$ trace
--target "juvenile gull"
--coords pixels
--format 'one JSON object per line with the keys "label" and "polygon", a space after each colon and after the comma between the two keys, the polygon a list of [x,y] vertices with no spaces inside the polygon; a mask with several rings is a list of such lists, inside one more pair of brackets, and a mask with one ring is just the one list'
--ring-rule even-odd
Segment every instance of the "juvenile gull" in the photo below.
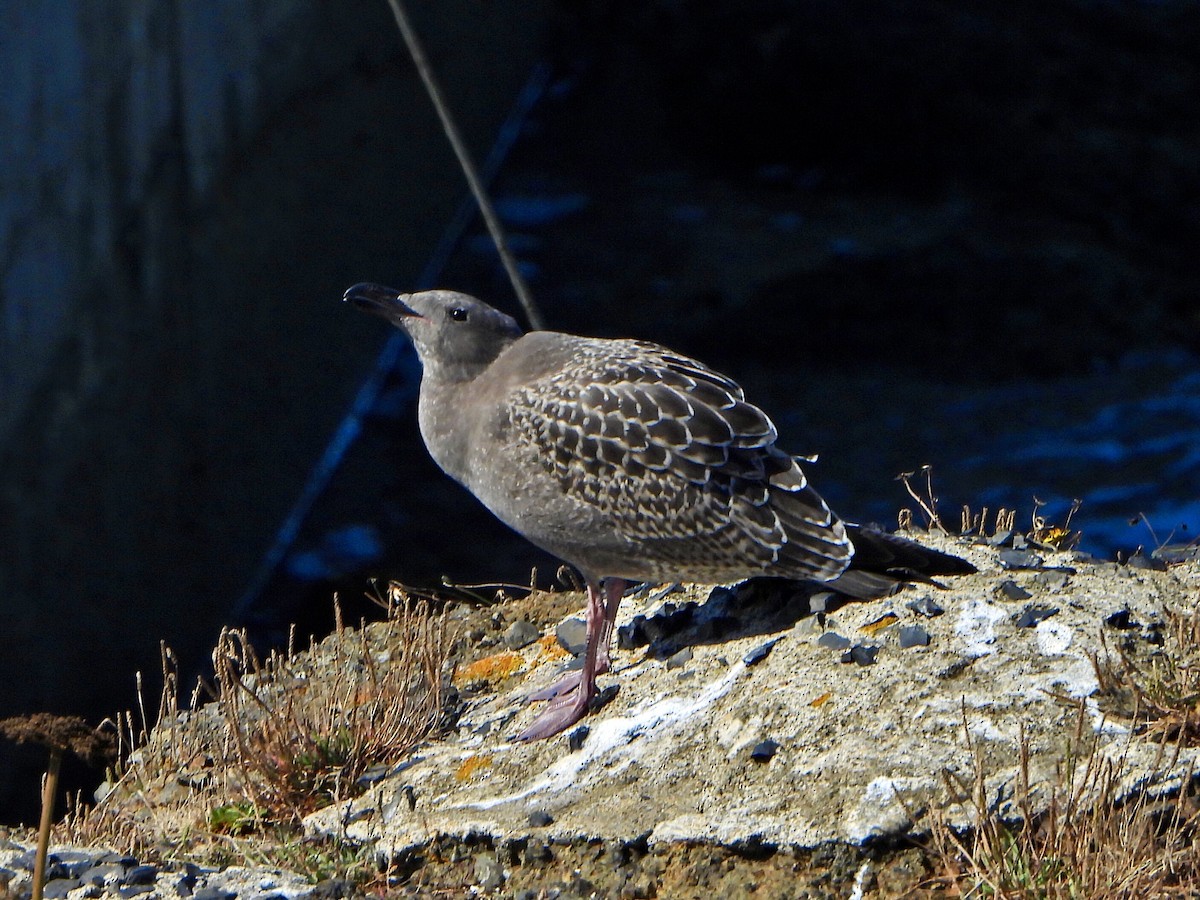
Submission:
{"label": "juvenile gull", "polygon": [[798,460],[776,446],[776,427],[734,381],[699,362],[647,341],[588,338],[543,330],[524,334],[512,318],[469,295],[443,290],[407,294],[374,284],[357,284],[343,299],[386,318],[410,336],[423,366],[418,415],[421,433],[433,459],[500,519],[535,544],[579,569],[587,584],[587,642],[582,668],[529,699],[552,701],[519,740],[550,737],[580,720],[596,693],[596,676],[610,669],[609,647],[618,606],[628,581],[730,582],[761,575],[828,583],[831,589],[859,598],[882,595],[902,581],[974,572],[970,563],[904,539],[841,521],[807,482]]}

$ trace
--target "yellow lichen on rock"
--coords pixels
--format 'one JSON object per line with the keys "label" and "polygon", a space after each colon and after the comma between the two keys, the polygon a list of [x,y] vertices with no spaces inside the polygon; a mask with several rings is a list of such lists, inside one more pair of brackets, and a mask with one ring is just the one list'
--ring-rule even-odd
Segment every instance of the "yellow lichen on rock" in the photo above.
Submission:
{"label": "yellow lichen on rock", "polygon": [[455,779],[461,782],[468,780],[481,769],[492,765],[492,758],[491,754],[483,755],[476,754],[469,757],[459,766],[455,773]]}
{"label": "yellow lichen on rock", "polygon": [[525,660],[520,654],[510,651],[504,651],[499,653],[479,659],[458,670],[453,679],[455,685],[461,688],[468,685],[484,683],[494,686],[525,668]]}

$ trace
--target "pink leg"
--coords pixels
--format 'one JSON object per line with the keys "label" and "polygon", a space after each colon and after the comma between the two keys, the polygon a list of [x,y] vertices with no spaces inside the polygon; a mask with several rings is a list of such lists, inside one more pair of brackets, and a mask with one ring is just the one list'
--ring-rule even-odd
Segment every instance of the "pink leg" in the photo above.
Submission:
{"label": "pink leg", "polygon": [[[590,643],[598,619],[602,620],[597,664],[595,675],[606,674],[611,668],[610,649],[613,629],[618,608],[628,583],[624,579],[608,578],[604,583],[606,602],[601,606],[598,592],[594,594],[589,586],[587,607],[585,612],[586,632]],[[525,700],[529,702],[550,700],[576,689],[580,681],[581,672],[577,670],[569,673],[549,686],[526,696]]]}
{"label": "pink leg", "polygon": [[608,646],[620,601],[625,587],[624,580],[612,578],[605,582],[605,603],[601,601],[599,586],[592,582],[588,582],[587,641],[582,668],[561,680],[549,688],[532,695],[529,699],[552,699],[547,708],[532,725],[518,736],[517,740],[526,741],[549,737],[568,728],[584,716],[596,694],[596,676],[609,670],[611,659]]}
{"label": "pink leg", "polygon": [[628,585],[627,580],[609,577],[604,583],[606,598],[604,610],[604,617],[599,649],[597,674],[603,674],[609,672],[611,665],[610,650],[615,621],[619,606]]}

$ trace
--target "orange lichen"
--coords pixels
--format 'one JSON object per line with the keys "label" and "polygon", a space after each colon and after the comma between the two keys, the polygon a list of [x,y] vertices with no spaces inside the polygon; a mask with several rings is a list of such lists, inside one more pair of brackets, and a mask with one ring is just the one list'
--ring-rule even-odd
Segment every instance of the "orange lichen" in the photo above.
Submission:
{"label": "orange lichen", "polygon": [[810,706],[814,708],[819,708],[825,704],[832,696],[832,692],[825,692],[810,702]]}
{"label": "orange lichen", "polygon": [[541,650],[541,655],[556,659],[565,657],[570,654],[558,641],[556,634],[552,633],[544,636],[537,640],[536,643]]}
{"label": "orange lichen", "polygon": [[490,755],[473,755],[464,760],[455,773],[456,780],[462,782],[467,780],[480,770],[491,765],[494,758]]}
{"label": "orange lichen", "polygon": [[454,677],[454,682],[458,687],[483,682],[494,685],[524,668],[525,662],[520,654],[508,650],[475,661],[457,671]]}
{"label": "orange lichen", "polygon": [[859,630],[865,634],[872,635],[881,630],[894,624],[898,621],[898,616],[889,612],[882,616],[878,619],[861,627]]}

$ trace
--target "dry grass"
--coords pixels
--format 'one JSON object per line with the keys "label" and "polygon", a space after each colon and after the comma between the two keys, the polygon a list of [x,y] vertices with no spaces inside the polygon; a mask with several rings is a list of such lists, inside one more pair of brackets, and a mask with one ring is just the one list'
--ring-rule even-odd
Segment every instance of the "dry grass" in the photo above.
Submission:
{"label": "dry grass", "polygon": [[1200,605],[1189,611],[1165,610],[1163,626],[1159,631],[1161,646],[1151,646],[1151,653],[1138,653],[1139,645],[1131,641],[1122,642],[1114,655],[1104,640],[1104,656],[1093,660],[1100,688],[1099,696],[1109,714],[1133,721],[1135,731],[1188,746],[1200,745]]}
{"label": "dry grass", "polygon": [[[1022,733],[1018,776],[1011,788],[1011,802],[1004,805],[990,784],[981,744],[964,729],[974,762],[969,783],[947,775],[948,787],[970,813],[971,825],[965,832],[954,829],[942,817],[934,821],[924,850],[938,876],[924,886],[942,891],[943,896],[1018,898],[1070,898],[1200,897],[1200,806],[1190,769],[1180,780],[1181,790],[1170,796],[1154,796],[1135,787],[1148,774],[1144,765],[1132,788],[1133,767],[1123,758],[1113,759],[1102,752],[1085,707],[1079,702],[1075,727],[1050,785],[1036,785],[1030,779],[1028,745]],[[1181,744],[1162,740],[1150,771],[1166,771],[1177,762]]]}
{"label": "dry grass", "polygon": [[393,588],[388,593],[389,620],[356,629],[344,627],[339,615],[335,632],[310,653],[289,649],[260,660],[243,631],[225,630],[213,652],[215,681],[197,688],[186,711],[179,709],[177,668],[169,649],[163,649],[163,690],[153,729],[139,694],[139,711],[120,717],[121,763],[110,775],[109,794],[92,808],[76,801],[54,837],[63,843],[114,846],[149,858],[180,859],[212,864],[255,859],[292,862],[314,878],[353,875],[368,867],[357,848],[302,840],[297,824],[304,814],[363,792],[366,777],[391,768],[437,730],[442,720],[451,636],[445,618]]}
{"label": "dry grass", "polygon": [[296,821],[316,809],[359,793],[358,781],[370,768],[394,765],[433,730],[442,714],[442,670],[446,660],[444,620],[430,616],[425,606],[405,607],[393,621],[405,638],[401,640],[372,641],[370,629],[346,630],[339,619],[334,635],[324,643],[331,656],[325,673],[313,671],[306,660],[291,652],[259,662],[243,631],[224,631],[213,654],[217,685],[217,700],[236,751],[235,760],[249,801],[276,821]]}
{"label": "dry grass", "polygon": [[[1123,641],[1118,651],[1094,660],[1100,688],[1097,697],[1106,716],[1130,722],[1130,735],[1156,743],[1158,757],[1148,766],[1104,754],[1083,702],[1050,785],[1031,783],[1028,745],[1022,733],[1018,775],[1006,798],[994,794],[980,741],[963,728],[973,759],[972,777],[965,782],[947,774],[947,787],[968,811],[971,825],[958,831],[943,818],[935,819],[923,850],[931,870],[938,873],[922,889],[940,896],[1023,898],[1067,898],[1200,897],[1200,799],[1190,767],[1184,774],[1174,795],[1155,795],[1140,789],[1154,775],[1176,767],[1182,749],[1200,744],[1200,607],[1186,611],[1165,610],[1160,647],[1141,639]],[[1070,527],[1080,501],[1075,501],[1060,526],[1040,516],[1041,502],[1035,499],[1030,527],[1022,536],[1035,546],[1051,550],[1072,550],[1082,535]],[[1014,511],[962,507],[960,533],[985,538],[1017,533]],[[914,472],[899,476],[930,528],[943,529],[929,471],[925,466],[921,488],[913,485]],[[912,527],[913,510],[900,511],[900,527]]]}

